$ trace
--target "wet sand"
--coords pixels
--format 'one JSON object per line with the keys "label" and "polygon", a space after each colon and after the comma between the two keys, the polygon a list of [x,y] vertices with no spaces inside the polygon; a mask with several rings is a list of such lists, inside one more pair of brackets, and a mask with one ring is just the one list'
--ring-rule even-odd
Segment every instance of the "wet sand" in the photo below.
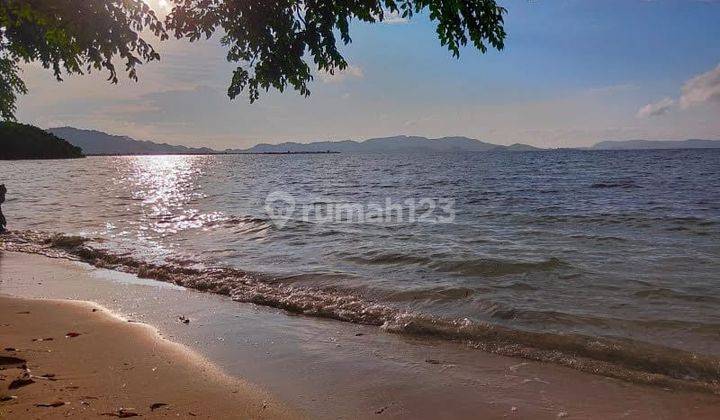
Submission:
{"label": "wet sand", "polygon": [[[234,302],[223,296],[194,291],[118,272],[93,268],[84,264],[21,253],[5,252],[0,253],[0,293],[13,296],[94,301],[125,318],[155,326],[163,337],[189,347],[217,366],[198,368],[200,373],[221,371],[267,390],[278,400],[314,418],[599,418],[675,419],[680,418],[720,418],[720,400],[718,396],[629,383],[550,364],[490,354],[443,340],[419,339],[384,332],[378,328],[288,314],[279,310]],[[139,375],[135,381],[115,382],[115,387],[138,385],[142,396],[156,362],[124,370],[122,363],[108,364],[101,349],[84,352],[72,377],[75,387],[78,379],[102,373]],[[244,407],[254,408],[252,392],[233,393],[229,386],[196,381],[192,373],[191,403],[207,401],[216,417],[245,418],[241,415],[218,416],[228,403],[220,398],[224,395],[244,396]],[[115,325],[102,342],[127,342],[125,328],[147,330],[136,323],[119,322],[103,312],[93,313],[86,304],[79,305],[73,322],[91,325],[96,318]],[[17,347],[42,349],[46,345],[74,345],[90,338],[90,334],[65,340],[63,326],[52,342],[11,343]],[[149,405],[159,398],[150,393],[144,400],[122,400],[101,409],[116,410],[123,406],[142,410],[144,416],[150,415]],[[271,404],[260,414],[286,416],[278,404]],[[58,302],[23,301],[41,308],[66,307]],[[132,353],[137,363],[157,358],[147,351]],[[7,346],[8,327],[0,327],[0,345]],[[43,381],[24,388],[55,386],[62,382]],[[43,328],[44,323],[21,317],[29,323],[28,328]],[[81,409],[74,400],[71,405],[42,410]],[[56,392],[38,396],[51,399],[63,395],[58,387]],[[178,321],[179,314],[191,318],[189,325]],[[37,367],[32,374],[56,373]],[[121,395],[117,388],[109,388],[107,395]],[[195,357],[184,366],[193,370]],[[40,357],[38,352],[30,351],[31,357]],[[19,309],[9,314],[19,318]],[[183,402],[170,401],[174,408]],[[216,410],[212,397],[218,395]],[[39,331],[29,339],[44,335]],[[89,348],[79,345],[77,351]]]}
{"label": "wet sand", "polygon": [[100,416],[160,418],[291,418],[294,414],[278,404],[267,394],[241,381],[225,375],[209,363],[182,346],[163,339],[150,327],[121,320],[93,303],[0,297],[0,372],[0,418],[16,419],[31,418],[96,418]]}

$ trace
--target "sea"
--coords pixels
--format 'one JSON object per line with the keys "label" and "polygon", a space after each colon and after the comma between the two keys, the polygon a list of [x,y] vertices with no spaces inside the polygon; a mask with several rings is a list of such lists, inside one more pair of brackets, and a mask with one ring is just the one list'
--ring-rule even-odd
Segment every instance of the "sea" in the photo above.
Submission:
{"label": "sea", "polygon": [[2,206],[10,232],[0,237],[0,250],[30,252],[71,259],[225,296],[231,300],[275,307],[291,313],[375,326],[389,333],[462,342],[471,351],[482,351],[552,362],[599,372],[622,369],[631,375],[712,386],[720,383],[720,149],[618,151],[555,150],[535,152],[122,156],[65,160],[0,162],[0,183],[7,184],[7,201]]}

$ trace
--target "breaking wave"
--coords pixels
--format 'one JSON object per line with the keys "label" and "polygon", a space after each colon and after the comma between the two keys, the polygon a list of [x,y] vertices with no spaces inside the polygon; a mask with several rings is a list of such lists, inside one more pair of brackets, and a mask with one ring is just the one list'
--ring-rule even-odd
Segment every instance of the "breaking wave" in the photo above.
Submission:
{"label": "breaking wave", "polygon": [[[185,259],[164,263],[147,262],[132,255],[115,253],[101,246],[101,241],[89,238],[33,231],[16,231],[0,237],[0,250],[34,253],[85,262],[94,266],[131,273],[141,277],[172,283],[197,290],[229,296],[233,300],[278,308],[294,313],[377,326],[388,332],[458,341],[471,347],[492,353],[560,364],[583,371],[636,382],[680,389],[690,389],[720,393],[720,359],[676,349],[625,339],[568,334],[533,332],[467,319],[446,319],[401,310],[388,304],[343,290],[302,287],[299,281],[284,282],[266,274],[249,272],[227,267],[203,267]],[[497,274],[556,269],[566,264],[556,258],[540,262],[512,263],[496,260],[436,263],[426,259],[414,259],[401,255],[376,254],[363,263],[410,263],[424,265],[443,272]],[[457,289],[452,295],[467,295],[467,289]],[[240,222],[261,225],[263,221],[249,220]]]}
{"label": "breaking wave", "polygon": [[471,277],[480,276],[490,277],[553,270],[559,268],[569,267],[569,264],[557,258],[552,258],[542,261],[516,261],[488,258],[466,260],[436,259],[432,257],[419,256],[399,253],[391,253],[379,251],[372,251],[360,256],[356,256],[345,258],[350,262],[369,265],[418,265],[439,272]]}

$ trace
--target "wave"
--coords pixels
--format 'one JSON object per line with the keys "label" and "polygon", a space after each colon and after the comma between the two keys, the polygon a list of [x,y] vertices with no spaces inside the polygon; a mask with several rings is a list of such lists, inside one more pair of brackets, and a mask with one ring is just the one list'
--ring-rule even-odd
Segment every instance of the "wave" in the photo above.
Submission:
{"label": "wave", "polygon": [[391,291],[386,293],[383,300],[393,302],[407,302],[409,303],[421,301],[446,302],[455,302],[464,299],[469,299],[476,295],[481,288],[455,287],[433,287],[431,288]]}
{"label": "wave", "polygon": [[561,268],[569,268],[570,264],[554,257],[543,261],[518,261],[488,258],[458,260],[444,259],[442,255],[428,256],[412,255],[408,254],[376,251],[372,251],[359,256],[352,256],[344,259],[358,264],[373,265],[418,265],[437,272],[454,274],[460,276],[473,277],[480,276],[489,277],[528,273],[542,271],[549,271]]}
{"label": "wave", "polygon": [[[654,216],[642,214],[625,213],[609,214],[598,213],[585,215],[571,214],[552,214],[533,216],[521,216],[518,223],[535,224],[541,226],[552,226],[573,224],[587,229],[591,226],[603,226],[643,228],[650,228],[654,229],[661,228],[668,231],[679,231],[701,236],[715,235],[719,233],[720,221],[717,217],[707,218],[702,218],[690,216]],[[606,237],[587,235],[587,238],[581,236],[577,239],[594,239],[600,241],[624,241],[628,239],[617,237]]]}
{"label": "wave", "polygon": [[612,236],[592,235],[588,234],[574,234],[569,236],[570,238],[574,239],[578,239],[591,241],[604,242],[627,242],[628,240],[624,238],[620,237]]}
{"label": "wave", "polygon": [[557,269],[571,267],[568,263],[554,257],[543,261],[532,262],[524,261],[514,261],[488,258],[469,260],[437,261],[430,264],[428,266],[436,271],[441,272],[456,274],[464,276],[501,276],[515,274],[519,274],[543,271],[551,271]]}
{"label": "wave", "polygon": [[635,382],[678,388],[692,389],[720,393],[720,359],[675,349],[628,340],[594,337],[577,334],[557,334],[522,331],[487,323],[464,321],[445,321],[420,317],[399,317],[394,323],[384,324],[383,329],[395,332],[435,336],[448,339],[467,341],[468,345],[492,353],[515,357],[521,357],[539,361],[557,363],[583,371]]}
{"label": "wave", "polygon": [[701,302],[716,303],[720,302],[720,298],[709,295],[702,295],[687,293],[681,291],[668,288],[655,288],[651,289],[634,292],[633,296],[640,298],[652,300],[663,300],[672,299],[693,302]]}
{"label": "wave", "polygon": [[[302,281],[285,283],[272,276],[225,267],[198,268],[184,259],[182,264],[147,262],[128,254],[119,254],[96,245],[99,241],[95,239],[33,231],[19,231],[0,236],[0,250],[27,252],[82,261],[98,267],[113,269],[202,291],[225,295],[236,301],[253,303],[283,309],[290,312],[376,326],[390,332],[465,342],[470,347],[497,354],[560,364],[583,371],[640,383],[720,393],[720,358],[624,339],[579,335],[524,331],[494,324],[463,319],[446,319],[410,312],[345,291],[317,289],[302,287]],[[550,269],[563,265],[560,261],[550,260],[545,262],[520,265],[522,269]],[[459,289],[452,295],[465,295],[468,291]]]}
{"label": "wave", "polygon": [[613,180],[597,182],[592,184],[590,188],[600,189],[611,188],[632,189],[637,188],[643,188],[634,181],[635,180],[629,179],[621,179],[619,180]]}

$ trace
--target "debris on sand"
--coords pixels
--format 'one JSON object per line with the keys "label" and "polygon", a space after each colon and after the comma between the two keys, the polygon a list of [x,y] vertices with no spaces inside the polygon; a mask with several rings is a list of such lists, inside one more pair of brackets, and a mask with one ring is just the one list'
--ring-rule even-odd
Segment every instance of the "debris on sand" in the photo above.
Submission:
{"label": "debris on sand", "polygon": [[0,356],[0,366],[5,367],[20,367],[24,369],[26,365],[26,360],[20,358],[9,356]]}
{"label": "debris on sand", "polygon": [[166,406],[168,406],[168,404],[164,403],[154,403],[150,406],[150,410],[153,411],[154,411],[159,408]]}
{"label": "debris on sand", "polygon": [[17,396],[9,395],[2,395],[4,396],[0,396],[0,402],[4,402],[11,401],[17,399]]}
{"label": "debris on sand", "polygon": [[178,320],[184,324],[188,324],[190,323],[190,319],[182,315],[178,317]]}
{"label": "debris on sand", "polygon": [[67,403],[57,400],[59,401],[56,401],[48,403],[38,403],[34,405],[37,407],[41,407],[50,408],[59,407],[64,405]]}
{"label": "debris on sand", "polygon": [[74,338],[79,336],[82,334],[75,332],[69,332],[64,336],[67,338]]}
{"label": "debris on sand", "polygon": [[122,418],[136,417],[140,415],[136,413],[130,409],[121,408],[114,412],[109,412],[103,413],[100,415]]}
{"label": "debris on sand", "polygon": [[379,414],[378,415],[383,413],[388,407],[389,406],[385,406],[375,411],[375,414]]}
{"label": "debris on sand", "polygon": [[528,363],[526,362],[522,362],[524,363],[521,363],[508,367],[508,370],[515,372],[522,367],[528,365]]}
{"label": "debris on sand", "polygon": [[431,364],[433,364],[438,365],[443,363],[440,360],[436,359],[426,359],[425,362]]}
{"label": "debris on sand", "polygon": [[35,382],[31,379],[29,375],[26,374],[26,375],[20,378],[13,380],[8,387],[9,390],[12,390],[20,388],[31,384]]}
{"label": "debris on sand", "polygon": [[51,337],[47,337],[49,338],[35,338],[31,340],[34,342],[38,342],[51,341],[55,340]]}

